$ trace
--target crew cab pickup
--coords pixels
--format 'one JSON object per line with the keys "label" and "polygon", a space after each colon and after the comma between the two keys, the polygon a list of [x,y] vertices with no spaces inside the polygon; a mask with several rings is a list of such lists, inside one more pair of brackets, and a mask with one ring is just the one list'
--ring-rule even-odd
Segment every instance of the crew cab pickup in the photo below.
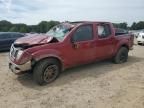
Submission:
{"label": "crew cab pickup", "polygon": [[59,76],[60,72],[68,68],[79,65],[89,63],[106,59],[111,59],[117,64],[126,62],[128,58],[128,54],[129,50],[133,48],[133,37],[131,34],[125,33],[117,33],[116,30],[111,23],[107,22],[90,22],[86,21],[84,22],[68,22],[62,23],[54,27],[49,31],[45,34],[41,34],[31,35],[21,38],[17,40],[12,44],[10,54],[10,60],[9,67],[11,71],[18,75],[28,71],[31,70],[33,73],[34,80],[39,84],[41,85],[49,83],[53,81]]}

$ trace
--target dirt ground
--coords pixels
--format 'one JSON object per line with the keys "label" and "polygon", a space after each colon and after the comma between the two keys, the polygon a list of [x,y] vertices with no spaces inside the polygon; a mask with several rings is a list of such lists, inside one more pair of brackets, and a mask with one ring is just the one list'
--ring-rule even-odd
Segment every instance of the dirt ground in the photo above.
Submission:
{"label": "dirt ground", "polygon": [[31,74],[28,74],[20,76],[19,77],[13,74],[8,68],[8,53],[0,53],[0,108],[144,108],[144,46],[135,46],[133,51],[130,51],[129,55],[129,59],[127,63],[121,64],[116,65],[109,61],[105,61],[91,64],[70,69],[62,73],[60,77],[56,81],[51,84],[44,86],[39,86],[33,82]]}

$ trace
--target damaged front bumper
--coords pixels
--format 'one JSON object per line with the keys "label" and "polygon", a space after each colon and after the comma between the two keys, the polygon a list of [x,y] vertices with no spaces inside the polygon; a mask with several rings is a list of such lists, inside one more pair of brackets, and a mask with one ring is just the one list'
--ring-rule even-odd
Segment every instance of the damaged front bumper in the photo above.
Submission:
{"label": "damaged front bumper", "polygon": [[12,72],[16,74],[20,74],[27,71],[31,70],[31,61],[26,62],[25,64],[19,65],[16,64],[11,61],[9,63],[9,68]]}

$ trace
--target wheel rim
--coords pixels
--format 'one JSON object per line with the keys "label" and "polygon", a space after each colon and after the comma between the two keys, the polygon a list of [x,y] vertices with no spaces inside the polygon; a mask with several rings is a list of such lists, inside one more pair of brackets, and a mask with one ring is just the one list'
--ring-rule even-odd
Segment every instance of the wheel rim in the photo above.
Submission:
{"label": "wheel rim", "polygon": [[44,72],[43,77],[44,81],[48,83],[52,81],[56,78],[58,73],[58,69],[57,65],[51,65],[47,67]]}
{"label": "wheel rim", "polygon": [[120,61],[121,63],[126,61],[127,59],[127,54],[123,52],[120,56]]}

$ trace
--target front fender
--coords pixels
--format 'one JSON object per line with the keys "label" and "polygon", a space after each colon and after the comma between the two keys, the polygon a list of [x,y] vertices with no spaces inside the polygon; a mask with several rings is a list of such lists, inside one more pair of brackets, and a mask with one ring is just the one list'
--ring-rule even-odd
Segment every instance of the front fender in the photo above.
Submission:
{"label": "front fender", "polygon": [[62,63],[64,63],[64,59],[62,57],[61,53],[55,50],[49,49],[45,49],[47,50],[40,50],[36,52],[35,51],[32,55],[32,58],[37,61],[38,61],[45,58],[52,57],[59,59]]}

